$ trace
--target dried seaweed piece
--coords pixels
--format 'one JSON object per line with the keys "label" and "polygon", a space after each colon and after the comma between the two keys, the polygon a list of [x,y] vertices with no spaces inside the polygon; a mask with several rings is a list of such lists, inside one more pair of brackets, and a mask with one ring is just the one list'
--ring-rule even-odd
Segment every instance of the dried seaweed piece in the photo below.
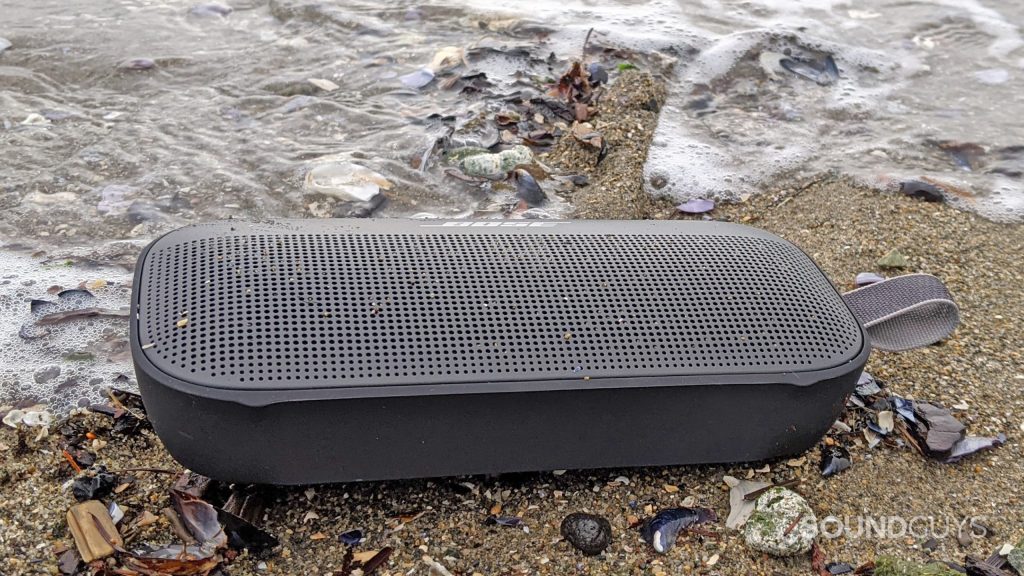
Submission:
{"label": "dried seaweed piece", "polygon": [[163,576],[206,576],[221,564],[222,558],[213,552],[197,546],[170,545],[164,548],[157,549],[141,550],[121,558],[126,568],[146,574],[151,574]]}

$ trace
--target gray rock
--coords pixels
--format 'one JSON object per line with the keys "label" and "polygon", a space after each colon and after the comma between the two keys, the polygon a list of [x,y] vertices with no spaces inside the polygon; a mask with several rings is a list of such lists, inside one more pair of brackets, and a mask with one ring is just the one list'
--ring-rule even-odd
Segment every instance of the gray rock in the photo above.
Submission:
{"label": "gray rock", "polygon": [[61,372],[61,367],[53,365],[42,368],[34,374],[34,379],[36,383],[40,384],[48,382],[59,376]]}
{"label": "gray rock", "polygon": [[1024,539],[1007,555],[1007,559],[1011,566],[1019,573],[1024,574]]}
{"label": "gray rock", "polygon": [[805,499],[791,490],[777,487],[766,492],[757,499],[754,512],[744,525],[744,538],[747,545],[752,549],[780,557],[801,554],[809,551],[817,534],[817,518]]}

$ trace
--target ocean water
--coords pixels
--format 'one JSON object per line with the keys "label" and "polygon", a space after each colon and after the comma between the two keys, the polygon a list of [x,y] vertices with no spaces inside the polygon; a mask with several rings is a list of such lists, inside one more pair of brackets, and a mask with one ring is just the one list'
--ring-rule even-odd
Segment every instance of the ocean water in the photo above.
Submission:
{"label": "ocean water", "polygon": [[[888,193],[910,180],[933,184],[956,206],[1000,221],[1024,221],[1024,81],[1024,3],[973,0],[901,1],[768,0],[511,2],[230,0],[221,4],[168,0],[3,0],[0,10],[0,313],[0,405],[47,400],[57,413],[99,399],[103,386],[132,386],[124,318],[101,316],[69,321],[34,339],[23,338],[32,300],[57,300],[56,288],[88,287],[104,310],[127,305],[133,259],[148,240],[176,226],[212,219],[348,215],[524,218],[509,186],[469,183],[447,176],[441,154],[445,146],[494,142],[498,131],[483,121],[563,71],[589,38],[587,57],[613,67],[628,62],[664,77],[671,88],[643,177],[651,193],[683,200],[698,197],[737,199],[783,182],[825,172],[843,173]],[[365,174],[388,187],[383,205],[324,193],[308,183],[310,170],[329,162],[341,167],[314,174]],[[525,216],[563,216],[571,209],[548,180],[549,205]],[[438,77],[420,88],[424,67]]]}

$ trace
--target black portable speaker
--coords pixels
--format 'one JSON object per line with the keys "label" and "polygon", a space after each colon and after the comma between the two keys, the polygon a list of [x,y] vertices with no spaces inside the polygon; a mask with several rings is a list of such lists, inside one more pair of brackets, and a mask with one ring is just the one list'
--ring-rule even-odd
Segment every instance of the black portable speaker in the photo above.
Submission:
{"label": "black portable speaker", "polygon": [[139,258],[133,292],[130,342],[139,383],[154,428],[173,456],[190,469],[226,481],[295,484],[541,470],[749,461],[802,452],[817,442],[842,410],[871,349],[861,326],[820,269],[797,247],[764,231],[728,223],[683,221],[470,221],[363,219],[217,223],[183,228],[153,241]]}

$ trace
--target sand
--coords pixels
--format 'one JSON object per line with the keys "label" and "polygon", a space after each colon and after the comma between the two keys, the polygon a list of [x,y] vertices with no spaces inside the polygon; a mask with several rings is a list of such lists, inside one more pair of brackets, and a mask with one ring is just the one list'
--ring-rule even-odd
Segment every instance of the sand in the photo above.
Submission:
{"label": "sand", "polygon": [[[850,289],[856,272],[877,270],[874,261],[895,247],[910,259],[906,272],[927,272],[945,280],[961,309],[962,325],[940,345],[901,354],[873,352],[868,368],[897,395],[968,407],[955,412],[974,434],[1006,433],[1008,444],[953,464],[937,463],[909,449],[883,445],[871,450],[850,440],[854,467],[832,478],[819,477],[817,447],[790,465],[785,460],[729,466],[662,467],[364,483],[292,488],[271,488],[262,526],[282,540],[282,547],[263,561],[243,555],[225,568],[229,574],[327,574],[340,569],[345,548],[336,538],[343,531],[360,526],[369,538],[360,549],[395,548],[390,563],[377,574],[430,574],[426,554],[455,574],[811,574],[809,556],[777,560],[749,550],[738,533],[719,524],[710,527],[716,538],[685,534],[667,555],[658,555],[627,525],[647,511],[681,504],[687,498],[727,516],[728,498],[722,475],[773,481],[801,478],[800,490],[819,516],[934,517],[937,529],[973,516],[992,530],[962,547],[954,534],[936,533],[937,547],[929,552],[914,537],[818,539],[827,560],[858,564],[884,552],[919,561],[930,559],[961,561],[967,552],[984,557],[1002,545],[1024,539],[1024,469],[1020,439],[1024,434],[1024,368],[1021,361],[1019,320],[1024,314],[1023,227],[993,223],[950,207],[871,190],[837,178],[795,180],[745,203],[717,207],[711,217],[758,226],[787,238],[808,252],[842,291]],[[59,433],[20,452],[14,430],[0,428],[0,559],[0,574],[57,574],[54,547],[73,545],[64,518],[74,499],[60,487],[74,475],[59,452]],[[640,126],[603,124],[613,150],[597,168],[573,159],[574,149],[557,149],[547,161],[588,173],[592,183],[574,198],[581,217],[678,218],[672,204],[643,196],[640,172],[656,113],[637,106],[646,99],[627,100],[620,117]],[[116,470],[143,466],[180,470],[150,430],[126,437],[111,435],[107,416],[75,415],[70,423],[108,443],[98,451],[98,462]],[[585,557],[558,539],[561,519],[579,510],[608,517],[614,530],[614,543],[599,557]],[[129,522],[144,510],[156,513],[166,505],[171,475],[138,471],[134,482],[115,498]],[[165,544],[174,540],[166,524],[158,523],[129,544]],[[502,514],[521,516],[528,530],[483,524],[500,502]],[[389,520],[407,512],[426,512],[397,530]],[[595,126],[617,118],[609,112]]]}

